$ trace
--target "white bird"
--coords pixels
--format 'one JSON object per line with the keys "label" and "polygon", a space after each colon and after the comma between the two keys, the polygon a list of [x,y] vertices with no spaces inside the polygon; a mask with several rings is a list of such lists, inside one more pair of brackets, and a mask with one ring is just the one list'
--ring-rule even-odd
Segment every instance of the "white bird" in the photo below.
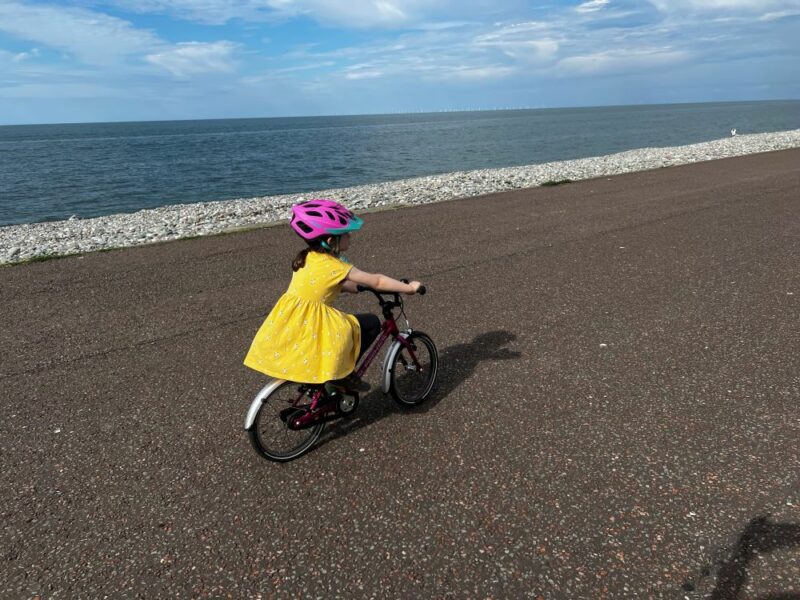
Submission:
{"label": "white bird", "polygon": [[737,134],[737,130],[734,128],[730,130],[731,136],[736,136]]}

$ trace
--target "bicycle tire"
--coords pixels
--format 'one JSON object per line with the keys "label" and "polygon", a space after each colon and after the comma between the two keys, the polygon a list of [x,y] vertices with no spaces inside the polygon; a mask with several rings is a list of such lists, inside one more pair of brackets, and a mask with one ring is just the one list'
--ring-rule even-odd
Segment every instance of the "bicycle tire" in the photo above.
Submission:
{"label": "bicycle tire", "polygon": [[399,404],[406,407],[415,406],[423,402],[429,395],[434,385],[438,370],[438,352],[434,343],[427,334],[414,330],[406,339],[411,344],[419,362],[421,363],[422,371],[418,370],[405,347],[401,346],[394,357],[390,366],[390,383],[389,390],[394,400]]}
{"label": "bicycle tire", "polygon": [[290,429],[281,417],[280,412],[293,405],[298,395],[296,383],[286,381],[275,389],[264,400],[256,415],[253,425],[248,431],[249,438],[256,451],[265,458],[277,462],[286,462],[297,458],[307,452],[318,439],[324,428],[324,423],[319,423],[306,429],[296,430]]}

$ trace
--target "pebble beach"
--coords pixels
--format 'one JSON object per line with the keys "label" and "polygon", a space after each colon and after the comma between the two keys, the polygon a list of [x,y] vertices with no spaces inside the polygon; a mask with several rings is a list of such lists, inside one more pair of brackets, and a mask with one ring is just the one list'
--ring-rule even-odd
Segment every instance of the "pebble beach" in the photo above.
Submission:
{"label": "pebble beach", "polygon": [[319,197],[332,197],[356,211],[376,210],[445,201],[566,181],[573,181],[674,166],[697,162],[800,147],[800,129],[781,132],[733,136],[709,142],[673,147],[637,149],[610,155],[516,167],[456,172],[345,188],[320,190],[316,192],[167,206],[137,212],[86,219],[75,217],[62,221],[8,226],[0,228],[0,264],[13,264],[40,258],[62,256],[217,234],[278,223],[288,219],[291,205],[301,200]]}

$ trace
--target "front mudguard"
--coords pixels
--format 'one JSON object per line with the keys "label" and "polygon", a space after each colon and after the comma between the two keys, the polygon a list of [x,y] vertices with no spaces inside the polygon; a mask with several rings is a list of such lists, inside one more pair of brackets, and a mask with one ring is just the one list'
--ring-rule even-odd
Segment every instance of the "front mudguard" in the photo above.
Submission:
{"label": "front mudguard", "polygon": [[285,380],[275,379],[270,379],[261,389],[257,394],[253,400],[246,415],[244,428],[247,432],[253,427],[258,410],[260,409],[265,399],[281,385],[286,382]]}
{"label": "front mudguard", "polygon": [[[396,356],[403,344],[399,340],[395,340],[390,347],[385,356],[382,371],[383,375],[382,390],[384,394],[389,392],[391,384],[392,369],[394,362]],[[399,334],[398,337],[405,339],[409,337],[412,331],[407,331]]]}

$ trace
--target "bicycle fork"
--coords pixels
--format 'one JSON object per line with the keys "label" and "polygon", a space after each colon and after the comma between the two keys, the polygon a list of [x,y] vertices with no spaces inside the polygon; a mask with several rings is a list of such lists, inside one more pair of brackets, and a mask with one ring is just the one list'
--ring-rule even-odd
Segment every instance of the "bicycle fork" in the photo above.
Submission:
{"label": "bicycle fork", "polygon": [[[423,370],[417,358],[416,353],[408,338],[411,334],[413,330],[409,330],[403,332],[399,332],[388,352],[386,354],[382,368],[383,376],[382,389],[384,393],[388,393],[390,389],[392,373],[392,366],[398,353],[403,349],[407,350],[409,355],[413,362],[413,368],[419,371]],[[401,361],[407,368],[411,368],[402,357]]]}

